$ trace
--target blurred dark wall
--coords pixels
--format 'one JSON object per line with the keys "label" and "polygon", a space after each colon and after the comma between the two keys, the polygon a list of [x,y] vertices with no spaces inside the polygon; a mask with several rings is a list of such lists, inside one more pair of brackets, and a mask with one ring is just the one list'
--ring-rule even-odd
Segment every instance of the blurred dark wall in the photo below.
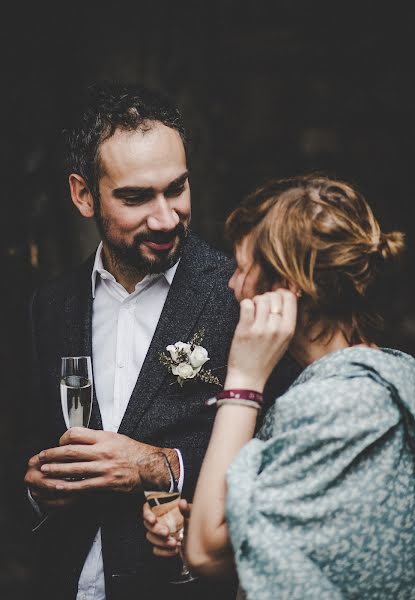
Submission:
{"label": "blurred dark wall", "polygon": [[5,600],[29,597],[30,572],[26,546],[25,523],[18,521],[17,483],[7,461],[19,441],[18,419],[26,389],[28,366],[28,342],[25,326],[25,308],[32,288],[79,261],[93,250],[98,239],[93,225],[78,218],[68,198],[62,168],[59,134],[81,87],[95,80],[112,79],[140,82],[169,91],[182,108],[192,135],[192,185],[195,229],[221,247],[224,216],[255,183],[268,176],[285,176],[316,169],[353,181],[363,190],[386,230],[403,229],[408,237],[407,263],[396,278],[385,286],[383,302],[387,311],[386,343],[415,354],[414,284],[411,267],[415,252],[414,198],[412,181],[413,143],[413,15],[398,1],[383,12],[377,3],[261,2],[244,7],[236,0],[184,2],[128,3],[41,4],[29,7],[13,6],[1,26],[1,128],[0,147],[2,171],[1,250],[2,297],[0,357],[2,369],[2,417],[0,425],[1,482],[3,493],[0,499],[0,597]]}

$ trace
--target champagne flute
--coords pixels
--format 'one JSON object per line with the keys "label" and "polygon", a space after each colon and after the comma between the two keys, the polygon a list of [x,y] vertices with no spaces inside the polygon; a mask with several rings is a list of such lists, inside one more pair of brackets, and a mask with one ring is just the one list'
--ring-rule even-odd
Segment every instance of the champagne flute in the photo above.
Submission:
{"label": "champagne flute", "polygon": [[139,462],[140,478],[143,491],[147,502],[160,523],[166,525],[170,533],[179,543],[179,551],[182,562],[182,569],[178,578],[169,582],[173,584],[186,583],[195,580],[185,563],[181,546],[181,542],[184,534],[184,519],[178,506],[181,496],[177,483],[174,477],[173,471],[167,456],[162,452],[153,452],[148,455]]}
{"label": "champagne flute", "polygon": [[91,356],[80,356],[78,357],[62,357],[60,388],[62,409],[63,414],[67,428],[78,426],[88,427],[92,409],[93,387]]}

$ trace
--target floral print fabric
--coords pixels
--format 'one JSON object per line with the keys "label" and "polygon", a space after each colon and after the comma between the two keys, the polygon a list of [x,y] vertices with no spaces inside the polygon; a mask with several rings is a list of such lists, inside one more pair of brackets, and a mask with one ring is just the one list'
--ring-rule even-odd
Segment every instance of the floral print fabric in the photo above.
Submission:
{"label": "floral print fabric", "polygon": [[268,413],[259,435],[243,448],[228,470],[227,518],[240,582],[248,600],[415,599],[415,359],[396,350],[355,347],[330,354],[307,367],[286,393],[278,399]]}

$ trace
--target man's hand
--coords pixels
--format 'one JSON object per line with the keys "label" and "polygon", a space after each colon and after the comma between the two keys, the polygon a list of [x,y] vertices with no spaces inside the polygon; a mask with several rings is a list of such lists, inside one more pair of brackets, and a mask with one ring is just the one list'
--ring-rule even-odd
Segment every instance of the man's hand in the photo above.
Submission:
{"label": "man's hand", "polygon": [[[166,520],[163,515],[157,517],[151,509],[148,503],[145,503],[143,507],[143,515],[144,525],[148,532],[146,535],[147,540],[153,545],[153,554],[160,557],[172,557],[178,554],[182,542],[176,538],[171,533],[171,529],[176,532],[183,524],[183,518],[184,522],[185,535],[186,535],[187,525],[190,514],[191,506],[186,500],[181,499],[178,505],[181,514],[177,513],[177,508],[169,512],[174,513],[175,523],[173,526],[170,519]],[[166,525],[168,522],[170,526]]]}
{"label": "man's hand", "polygon": [[[64,494],[93,490],[107,490],[121,492],[132,492],[140,490],[140,475],[138,464],[146,455],[158,451],[166,452],[175,472],[179,471],[177,453],[171,449],[163,449],[139,442],[118,433],[99,431],[80,427],[76,427],[68,430],[60,439],[60,447],[42,451],[39,455],[41,475],[50,477],[56,491]],[[73,477],[86,478],[76,481],[68,481],[56,479],[63,477]],[[164,469],[164,465],[160,464],[160,470]]]}
{"label": "man's hand", "polygon": [[25,482],[30,491],[31,496],[39,506],[42,512],[49,512],[54,509],[59,508],[65,508],[71,506],[79,499],[75,496],[69,497],[60,493],[56,490],[56,486],[61,483],[59,479],[49,477],[41,471],[42,464],[39,459],[39,455],[35,455],[28,461],[28,469],[25,476]]}

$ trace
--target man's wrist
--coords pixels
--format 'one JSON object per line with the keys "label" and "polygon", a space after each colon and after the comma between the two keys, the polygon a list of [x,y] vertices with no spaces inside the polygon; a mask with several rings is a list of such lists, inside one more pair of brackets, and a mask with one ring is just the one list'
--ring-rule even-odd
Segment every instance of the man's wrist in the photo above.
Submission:
{"label": "man's wrist", "polygon": [[43,518],[45,515],[45,513],[40,504],[39,499],[36,499],[32,491],[28,486],[27,489],[27,493],[30,504],[37,514],[39,518]]}
{"label": "man's wrist", "polygon": [[178,485],[180,478],[180,462],[177,451],[172,448],[164,448],[163,451],[165,453],[171,467],[174,479],[176,486]]}

